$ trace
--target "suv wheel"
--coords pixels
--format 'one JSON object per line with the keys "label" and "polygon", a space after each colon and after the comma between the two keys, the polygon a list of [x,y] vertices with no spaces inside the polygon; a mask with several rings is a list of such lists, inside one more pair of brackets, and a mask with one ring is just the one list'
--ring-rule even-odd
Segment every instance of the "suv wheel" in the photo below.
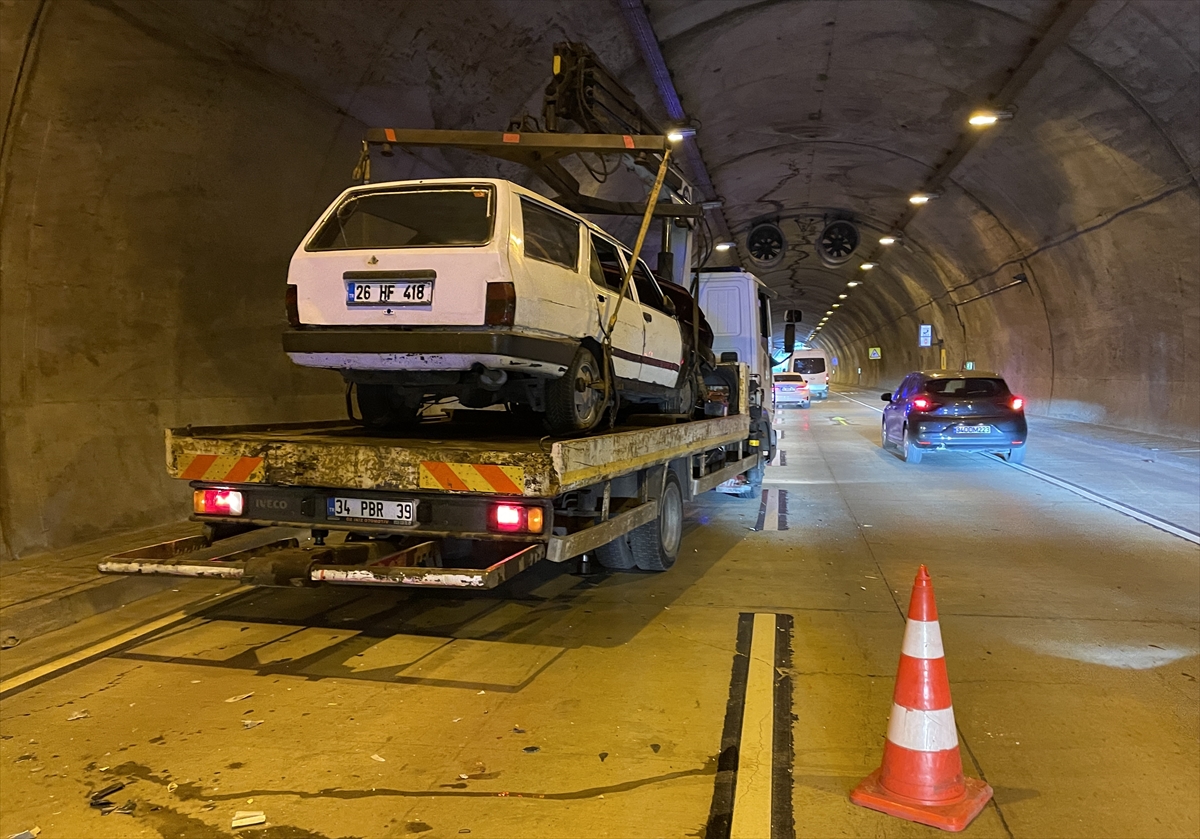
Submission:
{"label": "suv wheel", "polygon": [[598,424],[603,413],[603,387],[598,387],[603,381],[600,365],[593,354],[585,346],[580,346],[566,374],[546,386],[546,419],[550,432],[557,434],[572,434],[589,431]]}

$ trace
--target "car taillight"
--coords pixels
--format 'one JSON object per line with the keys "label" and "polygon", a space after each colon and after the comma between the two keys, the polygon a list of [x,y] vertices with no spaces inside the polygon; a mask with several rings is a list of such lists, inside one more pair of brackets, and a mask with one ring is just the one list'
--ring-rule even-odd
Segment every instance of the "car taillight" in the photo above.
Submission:
{"label": "car taillight", "polygon": [[913,398],[912,406],[916,409],[922,411],[927,410],[931,404],[930,401],[922,397]]}
{"label": "car taillight", "polygon": [[493,282],[486,285],[485,324],[493,326],[510,326],[514,324],[516,299],[514,283],[509,282]]}
{"label": "car taillight", "polygon": [[301,323],[298,310],[298,289],[296,285],[292,284],[287,284],[286,289],[285,302],[288,322],[291,327],[301,327]]}
{"label": "car taillight", "polygon": [[1014,397],[1011,402],[1011,406],[1014,411],[1019,411],[1023,410],[1024,400],[1020,397]]}
{"label": "car taillight", "polygon": [[193,501],[194,505],[194,512],[198,514],[211,515],[241,516],[244,509],[244,498],[242,493],[237,491],[220,489],[199,489],[194,491]]}
{"label": "car taillight", "polygon": [[541,533],[544,526],[544,512],[541,507],[504,503],[493,504],[490,519],[491,529],[502,532],[516,532]]}
{"label": "car taillight", "polygon": [[825,383],[829,384],[830,378],[827,374],[825,377]]}

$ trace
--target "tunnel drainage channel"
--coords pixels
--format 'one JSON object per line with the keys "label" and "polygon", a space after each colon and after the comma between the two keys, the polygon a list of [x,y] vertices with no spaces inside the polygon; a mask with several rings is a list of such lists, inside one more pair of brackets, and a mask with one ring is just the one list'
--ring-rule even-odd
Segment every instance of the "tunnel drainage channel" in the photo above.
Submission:
{"label": "tunnel drainage channel", "polygon": [[1071,482],[1023,465],[1008,462],[1002,457],[992,455],[1007,466],[1069,491],[1117,512],[1127,515],[1151,526],[1195,544],[1200,544],[1200,534],[1174,524],[1146,512],[1098,494]]}

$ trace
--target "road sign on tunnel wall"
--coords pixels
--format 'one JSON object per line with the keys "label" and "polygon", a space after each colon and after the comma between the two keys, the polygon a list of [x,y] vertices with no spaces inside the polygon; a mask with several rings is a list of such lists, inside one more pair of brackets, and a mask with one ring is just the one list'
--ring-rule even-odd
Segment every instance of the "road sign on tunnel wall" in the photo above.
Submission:
{"label": "road sign on tunnel wall", "polygon": [[869,358],[873,360],[877,360],[881,359],[881,348],[877,347],[870,347],[868,352]]}
{"label": "road sign on tunnel wall", "polygon": [[932,325],[928,324],[921,324],[919,328],[919,347],[930,347],[932,343]]}

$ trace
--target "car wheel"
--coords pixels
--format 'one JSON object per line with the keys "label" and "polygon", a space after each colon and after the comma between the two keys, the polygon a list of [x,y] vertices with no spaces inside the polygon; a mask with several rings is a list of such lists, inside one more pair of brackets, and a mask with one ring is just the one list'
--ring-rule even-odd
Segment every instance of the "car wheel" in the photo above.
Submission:
{"label": "car wheel", "polygon": [[1026,449],[1024,445],[1023,447],[1010,449],[1007,459],[1009,463],[1018,464],[1018,465],[1024,463]]}
{"label": "car wheel", "polygon": [[571,434],[589,431],[598,424],[604,409],[603,388],[597,386],[604,381],[596,357],[586,347],[580,346],[565,375],[546,386],[546,419],[550,432],[557,434]]}
{"label": "car wheel", "polygon": [[681,487],[675,474],[668,469],[659,501],[658,515],[656,519],[633,530],[629,535],[629,544],[638,569],[648,571],[665,571],[673,566],[678,555],[683,530],[683,499]]}
{"label": "car wheel", "polygon": [[886,451],[889,447],[889,443],[886,432],[886,424],[881,422],[880,431],[880,448]]}
{"label": "car wheel", "polygon": [[906,426],[903,432],[903,454],[905,462],[915,464],[920,463],[924,452],[910,439]]}
{"label": "car wheel", "polygon": [[806,409],[810,408],[810,401],[805,401],[801,403],[800,402],[800,407],[804,409]]}
{"label": "car wheel", "polygon": [[674,414],[686,415],[690,416],[695,411],[697,389],[694,375],[689,374],[686,379],[675,391],[667,406],[667,412]]}
{"label": "car wheel", "polygon": [[392,386],[375,384],[357,384],[355,388],[359,410],[364,425],[373,429],[401,428],[415,426],[419,421],[419,408],[408,404]]}

